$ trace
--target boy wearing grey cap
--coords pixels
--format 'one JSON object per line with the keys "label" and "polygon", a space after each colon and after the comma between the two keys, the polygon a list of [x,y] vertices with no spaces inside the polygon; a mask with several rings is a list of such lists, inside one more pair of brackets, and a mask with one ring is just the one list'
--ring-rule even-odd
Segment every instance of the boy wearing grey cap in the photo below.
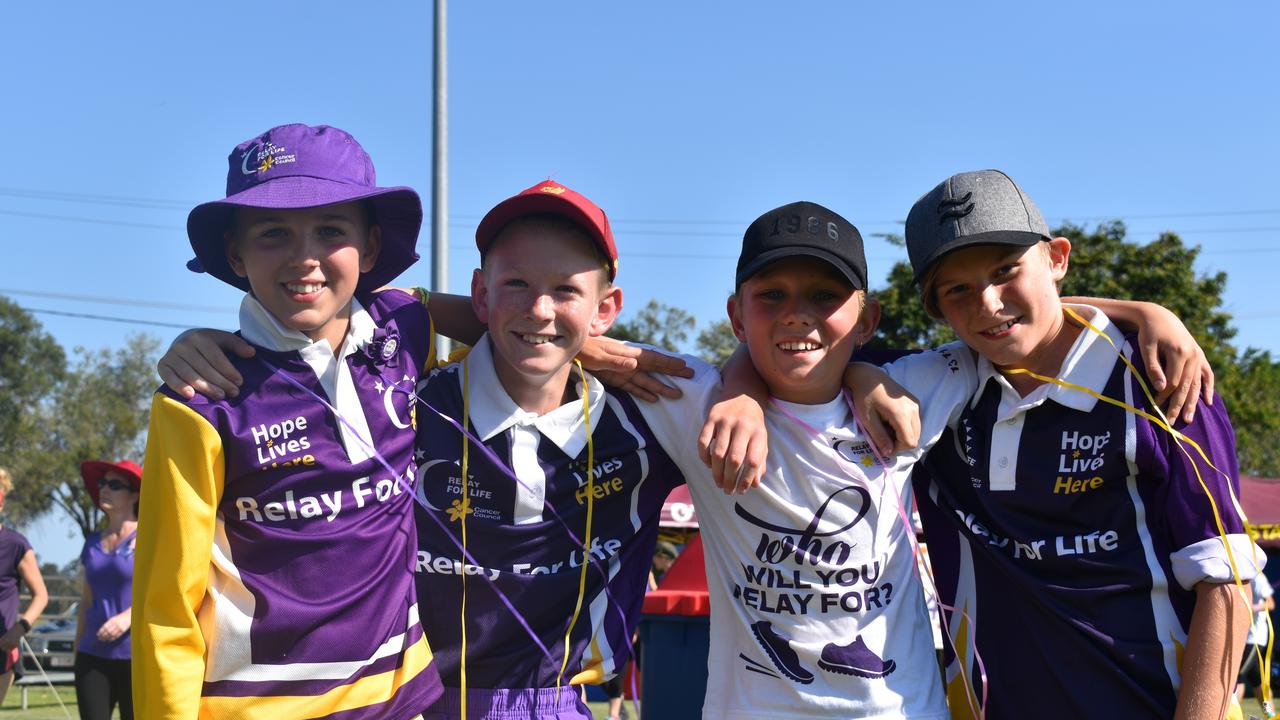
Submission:
{"label": "boy wearing grey cap", "polygon": [[969,349],[977,383],[958,416],[927,456],[914,480],[941,601],[955,609],[945,614],[954,652],[949,653],[946,680],[953,717],[975,717],[981,697],[986,718],[1221,718],[1225,711],[1250,613],[1233,579],[1247,584],[1266,560],[1246,534],[1235,498],[1238,483],[1233,431],[1221,403],[1206,404],[1192,421],[1168,427],[1148,389],[1140,347],[1096,307],[1064,305],[1055,286],[1067,273],[1071,242],[1051,235],[1037,207],[1006,174],[992,170],[954,175],[917,200],[908,217],[905,239],[923,302],[932,316],[945,320]]}

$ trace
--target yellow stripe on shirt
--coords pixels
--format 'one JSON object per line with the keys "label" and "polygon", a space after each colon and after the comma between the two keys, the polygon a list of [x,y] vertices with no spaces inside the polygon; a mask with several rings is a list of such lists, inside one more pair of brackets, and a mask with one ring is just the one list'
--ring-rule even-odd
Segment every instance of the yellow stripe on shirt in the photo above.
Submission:
{"label": "yellow stripe on shirt", "polygon": [[185,405],[159,393],[153,399],[144,465],[146,485],[140,501],[132,600],[132,638],[133,694],[138,716],[153,720],[188,719],[196,717],[205,671],[206,645],[196,615],[206,598],[218,504],[224,488],[224,453],[218,432],[202,417]]}
{"label": "yellow stripe on shirt", "polygon": [[337,687],[323,694],[312,696],[229,696],[205,697],[200,699],[200,718],[215,718],[260,717],[275,720],[315,718],[339,712],[387,702],[403,687],[429,666],[433,658],[427,639],[425,635],[404,652],[402,665],[392,670],[362,678],[350,684]]}

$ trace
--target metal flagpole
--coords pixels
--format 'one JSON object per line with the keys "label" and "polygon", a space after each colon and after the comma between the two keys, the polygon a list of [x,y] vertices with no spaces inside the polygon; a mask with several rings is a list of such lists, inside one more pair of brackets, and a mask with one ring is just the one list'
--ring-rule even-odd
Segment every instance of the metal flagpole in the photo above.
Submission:
{"label": "metal flagpole", "polygon": [[[432,292],[448,293],[448,248],[447,125],[446,10],[446,0],[434,0],[434,71],[433,75],[432,208]],[[448,354],[448,340],[443,337],[437,337],[437,355],[442,359]]]}

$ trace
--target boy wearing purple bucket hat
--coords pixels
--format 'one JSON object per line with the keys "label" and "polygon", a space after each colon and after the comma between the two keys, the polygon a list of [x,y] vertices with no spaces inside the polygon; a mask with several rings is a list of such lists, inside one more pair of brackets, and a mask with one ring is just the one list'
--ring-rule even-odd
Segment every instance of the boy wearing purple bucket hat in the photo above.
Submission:
{"label": "boy wearing purple bucket hat", "polygon": [[419,198],[409,187],[377,187],[371,159],[350,135],[333,127],[278,126],[236,148],[230,156],[226,198],[198,206],[188,217],[188,235],[197,258],[188,265],[246,291],[240,310],[240,334],[256,349],[256,359],[232,361],[245,382],[239,396],[223,399],[192,397],[162,387],[154,397],[147,451],[148,491],[141,499],[134,614],[135,701],[141,718],[411,718],[438,697],[442,687],[419,619],[414,582],[413,484],[415,480],[413,384],[432,359],[431,322],[423,303],[399,290],[373,293],[416,261],[415,243],[422,216]]}

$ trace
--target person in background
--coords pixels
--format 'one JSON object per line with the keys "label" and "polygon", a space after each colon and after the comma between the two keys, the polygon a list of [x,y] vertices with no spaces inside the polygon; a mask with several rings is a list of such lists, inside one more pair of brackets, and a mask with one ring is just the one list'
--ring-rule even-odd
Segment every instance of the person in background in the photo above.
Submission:
{"label": "person in background", "polygon": [[[22,534],[0,524],[0,702],[2,702],[20,669],[19,661],[20,657],[19,645],[23,636],[28,633],[47,605],[48,595],[33,548]],[[12,486],[10,474],[0,467],[0,513]],[[31,592],[32,598],[26,609],[19,615],[19,580],[26,583]]]}
{"label": "person in background", "polygon": [[652,560],[652,568],[650,573],[649,590],[657,589],[658,585],[678,556],[678,550],[672,543],[665,541],[659,541],[656,545]]}
{"label": "person in background", "polygon": [[79,712],[82,720],[110,720],[114,707],[119,706],[121,720],[131,720],[133,716],[130,639],[135,538],[137,525],[137,507],[143,470],[129,459],[116,462],[88,461],[81,464],[81,475],[90,497],[107,518],[106,528],[87,537],[80,556],[82,569],[81,596],[78,613],[74,674]]}

